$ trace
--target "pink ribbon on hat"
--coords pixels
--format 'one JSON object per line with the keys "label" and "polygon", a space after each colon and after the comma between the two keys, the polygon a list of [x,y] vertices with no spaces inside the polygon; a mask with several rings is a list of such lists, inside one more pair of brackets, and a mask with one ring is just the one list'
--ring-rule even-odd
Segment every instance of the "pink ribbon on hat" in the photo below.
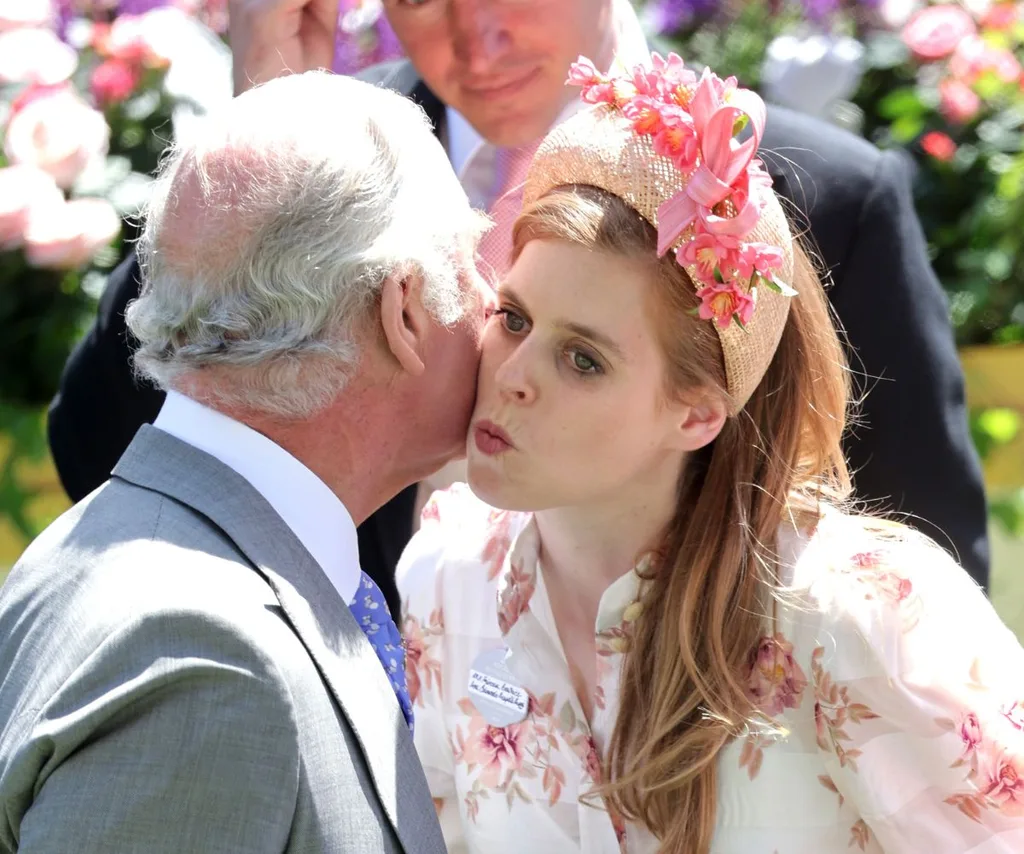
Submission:
{"label": "pink ribbon on hat", "polygon": [[[724,84],[705,71],[696,89],[690,108],[701,142],[701,162],[680,192],[660,205],[658,211],[658,255],[664,255],[698,217],[710,233],[739,237],[749,234],[757,223],[763,206],[760,192],[761,180],[752,180],[760,170],[757,163],[752,164],[763,134],[766,120],[766,107],[755,93],[740,89],[728,90],[729,80]],[[737,209],[735,217],[722,217],[713,213],[713,207],[731,197]],[[752,133],[744,142],[734,140],[736,122],[744,117],[748,120]],[[723,96],[728,92],[728,103]]]}

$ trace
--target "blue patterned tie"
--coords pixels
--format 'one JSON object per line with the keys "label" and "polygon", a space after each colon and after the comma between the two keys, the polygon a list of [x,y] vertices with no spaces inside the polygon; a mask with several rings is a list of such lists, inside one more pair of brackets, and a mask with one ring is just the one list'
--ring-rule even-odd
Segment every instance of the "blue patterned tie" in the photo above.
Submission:
{"label": "blue patterned tie", "polygon": [[369,641],[388,676],[402,711],[411,731],[413,727],[413,712],[407,685],[405,662],[405,652],[400,633],[391,616],[382,592],[376,583],[363,571],[360,584],[350,608],[351,612]]}

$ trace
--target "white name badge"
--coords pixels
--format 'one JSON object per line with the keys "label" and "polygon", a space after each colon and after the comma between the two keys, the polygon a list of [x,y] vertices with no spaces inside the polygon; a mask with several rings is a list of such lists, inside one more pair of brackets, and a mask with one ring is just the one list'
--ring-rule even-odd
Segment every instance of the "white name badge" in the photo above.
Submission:
{"label": "white name badge", "polygon": [[499,648],[480,654],[472,664],[469,674],[468,693],[474,705],[489,724],[500,727],[519,722],[526,717],[529,705],[529,697],[526,691],[514,682],[506,661],[510,653],[506,648]]}

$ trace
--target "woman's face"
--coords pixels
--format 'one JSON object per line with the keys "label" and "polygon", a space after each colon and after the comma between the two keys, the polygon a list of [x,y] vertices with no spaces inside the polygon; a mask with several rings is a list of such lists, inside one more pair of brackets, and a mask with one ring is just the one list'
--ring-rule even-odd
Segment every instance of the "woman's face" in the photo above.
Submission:
{"label": "woman's face", "polygon": [[646,480],[664,480],[668,465],[677,475],[685,445],[686,406],[665,399],[665,362],[650,318],[652,274],[637,261],[555,240],[533,240],[526,245],[498,292],[498,310],[485,325],[476,405],[468,436],[468,469],[470,486],[480,498],[496,507],[530,511],[611,501],[628,485],[631,493]]}

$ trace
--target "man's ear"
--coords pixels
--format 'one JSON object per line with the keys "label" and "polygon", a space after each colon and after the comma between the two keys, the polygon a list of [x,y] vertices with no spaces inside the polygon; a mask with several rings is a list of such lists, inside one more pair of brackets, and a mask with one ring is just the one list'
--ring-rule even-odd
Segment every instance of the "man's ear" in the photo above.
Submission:
{"label": "man's ear", "polygon": [[385,279],[381,290],[380,305],[381,323],[385,344],[404,371],[416,376],[421,375],[425,368],[423,353],[430,324],[429,316],[422,302],[422,280],[418,275],[410,274],[399,278],[391,276]]}
{"label": "man's ear", "polygon": [[696,451],[713,441],[720,433],[728,417],[726,401],[721,395],[712,393],[702,393],[694,396],[686,401],[677,404],[675,410],[674,434],[677,447],[681,450],[688,452]]}

